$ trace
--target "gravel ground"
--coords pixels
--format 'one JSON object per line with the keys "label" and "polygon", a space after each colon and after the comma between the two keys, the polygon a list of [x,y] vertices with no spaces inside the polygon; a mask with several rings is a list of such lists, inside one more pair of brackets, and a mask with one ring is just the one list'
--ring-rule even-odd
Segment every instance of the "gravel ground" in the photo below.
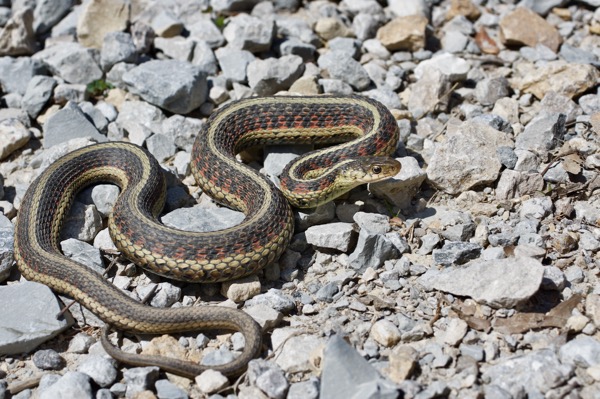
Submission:
{"label": "gravel ground", "polygon": [[[600,2],[596,0],[442,0],[259,1],[255,0],[90,0],[86,1],[0,0],[0,391],[0,398],[342,398],[600,398],[600,177],[600,93]],[[190,148],[206,117],[224,103],[256,95],[362,94],[385,103],[397,120],[402,138],[395,155],[403,165],[401,173],[388,181],[357,189],[341,199],[308,213],[296,212],[296,235],[279,262],[250,278],[225,284],[187,285],[158,278],[119,258],[106,229],[106,220],[119,190],[104,184],[81,192],[64,225],[63,253],[101,272],[128,295],[158,307],[218,304],[240,308],[254,317],[265,330],[264,351],[239,381],[232,381],[210,370],[191,380],[163,373],[154,367],[126,367],[108,357],[97,340],[101,321],[76,304],[56,317],[72,300],[55,296],[47,287],[24,281],[13,266],[13,226],[22,197],[32,179],[63,154],[96,141],[124,140],[145,146],[164,165],[169,185],[163,223],[190,230],[218,229],[238,224],[244,215],[218,206],[198,190],[189,170]],[[245,346],[242,334],[193,334],[180,337],[123,337],[121,347],[128,352],[176,356],[209,365],[229,361]],[[263,155],[246,160],[276,181],[284,164],[309,149],[308,145],[266,148]]]}

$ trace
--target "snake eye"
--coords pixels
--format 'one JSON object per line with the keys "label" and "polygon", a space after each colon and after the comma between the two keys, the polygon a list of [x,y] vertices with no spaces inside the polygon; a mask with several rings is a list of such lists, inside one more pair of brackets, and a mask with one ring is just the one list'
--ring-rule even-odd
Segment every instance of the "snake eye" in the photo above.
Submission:
{"label": "snake eye", "polygon": [[380,174],[382,171],[382,167],[378,165],[376,165],[372,167],[372,172],[375,174]]}

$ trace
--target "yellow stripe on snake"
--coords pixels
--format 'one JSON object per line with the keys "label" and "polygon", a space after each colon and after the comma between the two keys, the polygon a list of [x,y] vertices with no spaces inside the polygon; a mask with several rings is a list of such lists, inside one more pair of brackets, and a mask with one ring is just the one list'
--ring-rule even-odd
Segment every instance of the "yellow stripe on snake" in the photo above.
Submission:
{"label": "yellow stripe on snake", "polygon": [[[167,371],[192,378],[209,367],[170,358],[133,355],[122,352],[107,341],[109,326],[134,333],[163,334],[205,329],[224,329],[244,333],[246,345],[240,356],[224,365],[210,367],[230,376],[242,374],[248,362],[261,352],[261,330],[257,323],[243,311],[218,306],[157,308],[138,303],[89,268],[65,257],[59,249],[60,232],[65,217],[78,191],[92,183],[107,182],[120,186],[120,195],[109,219],[110,234],[120,251],[129,259],[153,273],[187,282],[219,282],[238,278],[254,273],[277,260],[287,246],[294,231],[294,219],[290,204],[300,207],[313,207],[328,201],[361,184],[380,180],[396,174],[401,164],[387,156],[394,152],[398,139],[397,125],[389,111],[378,102],[362,97],[322,97],[253,98],[231,103],[212,115],[194,143],[191,164],[193,174],[202,190],[224,205],[243,212],[247,216],[239,226],[213,232],[187,232],[163,226],[157,219],[165,201],[165,180],[159,163],[144,149],[132,144],[121,142],[103,143],[83,148],[66,155],[47,168],[31,185],[22,200],[16,225],[15,254],[19,270],[26,279],[45,284],[57,292],[71,296],[107,323],[102,336],[103,345],[110,355],[123,362],[136,365],[156,365]],[[342,144],[308,153],[286,166],[281,178],[281,191],[267,178],[236,159],[236,154],[248,147],[279,143]]]}

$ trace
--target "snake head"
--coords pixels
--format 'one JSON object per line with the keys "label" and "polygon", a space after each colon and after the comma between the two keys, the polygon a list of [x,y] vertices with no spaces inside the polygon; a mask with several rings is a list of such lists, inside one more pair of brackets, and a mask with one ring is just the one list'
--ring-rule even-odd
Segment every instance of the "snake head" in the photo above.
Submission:
{"label": "snake head", "polygon": [[390,157],[372,156],[363,157],[352,159],[348,162],[338,176],[339,184],[343,185],[348,184],[350,188],[355,187],[361,184],[376,182],[392,177],[399,173],[401,166],[400,162]]}

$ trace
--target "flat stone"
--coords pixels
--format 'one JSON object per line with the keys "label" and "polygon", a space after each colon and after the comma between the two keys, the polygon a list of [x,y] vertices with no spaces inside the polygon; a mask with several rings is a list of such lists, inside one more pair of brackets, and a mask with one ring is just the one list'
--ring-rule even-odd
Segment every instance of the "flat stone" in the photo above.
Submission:
{"label": "flat stone", "polygon": [[65,240],[69,238],[75,238],[78,240],[86,242],[91,242],[95,236],[102,228],[102,219],[95,206],[93,205],[86,205],[80,202],[76,201],[72,206],[64,222],[64,226],[61,233],[61,239]]}
{"label": "flat stone", "polygon": [[176,60],[153,60],[135,67],[124,74],[122,78],[131,92],[138,95],[147,101],[171,112],[185,114],[197,108],[206,101],[208,93],[206,75],[200,68],[189,63]]}
{"label": "flat stone", "polygon": [[70,238],[60,243],[61,249],[65,255],[74,261],[84,265],[89,268],[101,274],[105,271],[104,266],[100,250],[85,242]]}
{"label": "flat stone", "polygon": [[318,247],[335,249],[344,252],[349,251],[356,233],[352,224],[339,222],[340,223],[332,223],[314,226],[308,228],[305,233],[307,242]]}
{"label": "flat stone", "polygon": [[426,16],[416,15],[410,16],[402,16],[394,19],[385,25],[378,29],[376,38],[389,50],[394,51],[402,50],[411,51],[415,51],[424,48],[425,44],[425,32],[428,21]]}
{"label": "flat stone", "polygon": [[65,43],[63,44],[49,47],[35,54],[32,58],[42,61],[53,74],[58,76],[68,83],[83,84],[87,84],[95,80],[101,79],[103,74],[96,60],[96,51],[88,49],[78,43]]}
{"label": "flat stone", "polygon": [[329,51],[319,57],[318,62],[319,67],[328,71],[330,78],[337,79],[348,84],[357,90],[365,90],[370,84],[371,80],[367,72],[361,64],[349,55],[343,52],[335,51]]}
{"label": "flat stone", "polygon": [[433,260],[438,264],[445,266],[458,265],[463,264],[472,259],[478,258],[481,253],[482,249],[479,244],[468,242],[447,241],[441,249],[433,250]]}
{"label": "flat stone", "polygon": [[188,395],[185,390],[184,390],[173,383],[166,379],[162,379],[155,382],[155,387],[158,399],[188,399]]}
{"label": "flat stone", "polygon": [[569,379],[573,371],[572,367],[562,364],[552,349],[542,349],[541,350],[533,351],[524,355],[513,356],[487,368],[482,374],[482,378],[485,383],[496,385],[514,397],[519,397],[525,393],[531,397],[544,394],[554,387],[560,386]]}
{"label": "flat stone", "polygon": [[288,373],[307,372],[313,369],[312,361],[312,356],[323,347],[325,341],[322,337],[306,334],[293,335],[301,331],[294,328],[288,327],[280,328],[274,330],[271,338],[273,350],[277,350],[282,344],[281,354],[274,360],[283,371]]}
{"label": "flat stone", "polygon": [[492,128],[470,121],[465,121],[456,129],[449,127],[446,136],[446,142],[436,147],[427,170],[428,179],[437,187],[451,194],[458,194],[477,186],[493,183],[498,177],[502,165],[496,151],[498,146],[513,146],[510,137],[503,133]]}
{"label": "flat stone", "polygon": [[43,142],[45,149],[55,145],[63,143],[76,138],[90,138],[101,143],[107,141],[106,136],[100,134],[96,128],[86,117],[77,104],[69,102],[64,108],[50,116],[44,126],[44,138]]}
{"label": "flat stone", "polygon": [[161,217],[161,221],[166,225],[188,231],[216,231],[235,226],[241,223],[245,217],[243,213],[231,210],[227,208],[204,208],[200,206],[195,206],[191,208],[181,208],[173,211]]}
{"label": "flat stone", "polygon": [[25,8],[15,11],[5,25],[0,30],[0,56],[20,56],[33,54],[36,48],[35,36],[33,26],[34,17],[33,12],[30,8]]}
{"label": "flat stone", "polygon": [[504,44],[509,45],[526,45],[534,48],[538,44],[543,44],[555,52],[557,52],[562,40],[558,31],[544,19],[534,12],[524,7],[517,7],[514,11],[510,12],[501,19],[499,24],[500,28],[501,38]]}
{"label": "flat stone", "polygon": [[[57,320],[55,316],[60,312],[63,306],[49,288],[41,284],[32,282],[23,282],[6,286],[0,286],[0,302],[4,304],[0,310],[0,317],[3,321],[0,330],[0,353],[9,355],[29,352],[42,343],[54,337],[72,325],[73,321],[67,311],[65,319]],[[19,309],[19,312],[14,312],[14,309]]]}
{"label": "flat stone", "polygon": [[22,101],[22,106],[27,112],[31,118],[36,118],[48,102],[51,97],[52,97],[53,91],[57,84],[56,80],[47,76],[38,75],[33,77],[30,81]]}
{"label": "flat stone", "polygon": [[392,398],[398,397],[398,391],[394,384],[384,379],[358,352],[339,336],[335,335],[329,339],[323,354],[323,362],[321,378],[321,397],[333,399],[345,399],[355,397],[371,397]]}
{"label": "flat stone", "polygon": [[476,260],[458,268],[450,268],[437,274],[428,272],[418,278],[418,282],[429,290],[435,289],[461,296],[468,296],[479,302],[495,308],[512,308],[527,300],[539,290],[544,272],[544,268],[539,261],[532,258],[507,258],[494,260]]}
{"label": "flat stone", "polygon": [[248,79],[248,83],[255,93],[261,96],[273,95],[279,91],[287,89],[300,77],[304,70],[304,64],[301,57],[289,55],[278,58],[268,58],[264,60],[258,59],[249,63],[247,69]]}
{"label": "flat stone", "polygon": [[572,98],[591,89],[600,78],[600,73],[594,66],[585,64],[570,64],[563,61],[552,61],[540,66],[530,66],[521,71],[512,82],[513,85],[526,93],[530,93],[539,99],[543,99],[548,92],[553,91],[568,97]]}
{"label": "flat stone", "polygon": [[16,119],[6,119],[0,121],[0,160],[4,159],[14,152],[28,143],[30,139],[30,134],[29,129],[18,120]]}
{"label": "flat stone", "polygon": [[86,47],[100,49],[102,47],[105,35],[111,32],[125,31],[129,22],[130,12],[130,3],[125,0],[91,0],[85,4],[77,25],[77,41]]}

